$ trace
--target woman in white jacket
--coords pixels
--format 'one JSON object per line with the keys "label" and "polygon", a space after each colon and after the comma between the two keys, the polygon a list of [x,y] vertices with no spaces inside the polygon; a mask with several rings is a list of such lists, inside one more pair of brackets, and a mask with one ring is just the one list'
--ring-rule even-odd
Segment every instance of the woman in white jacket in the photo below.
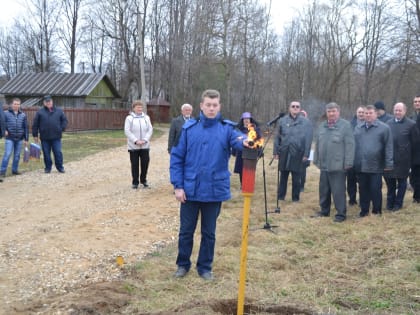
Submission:
{"label": "woman in white jacket", "polygon": [[[147,172],[150,159],[149,155],[150,141],[153,131],[153,129],[150,118],[147,114],[143,113],[144,103],[140,100],[135,100],[132,104],[132,110],[125,120],[124,131],[127,138],[128,150],[130,156],[132,179],[132,188],[137,189],[140,182],[145,188],[149,187],[147,180]],[[140,181],[139,178],[139,160],[140,162]]]}

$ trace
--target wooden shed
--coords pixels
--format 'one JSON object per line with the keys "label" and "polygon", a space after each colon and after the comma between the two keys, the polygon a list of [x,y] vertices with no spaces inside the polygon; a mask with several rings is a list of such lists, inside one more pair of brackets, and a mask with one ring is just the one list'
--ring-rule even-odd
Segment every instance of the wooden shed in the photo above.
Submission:
{"label": "wooden shed", "polygon": [[170,112],[170,103],[165,100],[161,98],[153,98],[148,102],[147,103],[147,113],[150,117],[152,121],[152,122],[161,123],[168,123],[171,121]]}
{"label": "wooden shed", "polygon": [[117,102],[121,97],[106,74],[90,74],[80,73],[76,74],[62,73],[22,73],[15,76],[0,88],[0,93],[4,95],[7,103],[10,103],[12,98],[17,97],[21,99],[22,103],[22,107],[28,107],[36,105],[42,106],[42,97],[48,94],[52,96],[55,104],[61,107],[78,108],[105,109],[121,108],[121,102]]}

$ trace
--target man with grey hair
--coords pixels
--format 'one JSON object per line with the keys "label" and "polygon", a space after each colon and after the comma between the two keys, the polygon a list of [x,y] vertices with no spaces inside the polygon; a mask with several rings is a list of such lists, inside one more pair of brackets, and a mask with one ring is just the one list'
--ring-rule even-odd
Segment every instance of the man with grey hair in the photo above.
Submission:
{"label": "man with grey hair", "polygon": [[330,215],[331,201],[332,194],[336,211],[334,222],[343,222],[346,218],[346,171],[353,166],[355,147],[353,132],[352,128],[349,122],[340,118],[340,108],[338,104],[332,102],[327,104],[325,108],[327,120],[319,126],[315,139],[314,164],[320,169],[319,190],[319,195],[320,211],[314,217],[326,217]]}
{"label": "man with grey hair", "polygon": [[182,128],[185,122],[194,117],[191,116],[193,109],[192,105],[186,103],[181,106],[181,115],[180,115],[175,118],[173,118],[171,124],[169,132],[168,141],[168,153],[171,153],[171,149],[178,144],[179,138],[181,134]]}
{"label": "man with grey hair", "polygon": [[403,202],[407,187],[407,180],[409,173],[411,164],[412,144],[412,135],[415,122],[407,117],[406,118],[407,109],[406,105],[400,102],[395,104],[393,111],[395,117],[387,122],[387,123],[391,130],[393,141],[393,154],[394,166],[392,171],[386,171],[384,174],[385,181],[387,186],[387,198],[386,209],[392,211],[399,211],[403,206]]}

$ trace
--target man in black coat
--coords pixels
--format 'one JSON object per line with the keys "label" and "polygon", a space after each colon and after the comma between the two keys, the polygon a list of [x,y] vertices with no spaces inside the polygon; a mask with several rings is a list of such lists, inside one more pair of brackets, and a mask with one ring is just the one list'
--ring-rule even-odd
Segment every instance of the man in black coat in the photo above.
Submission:
{"label": "man in black coat", "polygon": [[181,115],[178,116],[172,120],[169,132],[168,141],[168,153],[171,153],[171,149],[178,144],[179,138],[181,134],[182,128],[185,122],[192,118],[192,114],[193,108],[190,104],[183,104],[181,107]]}
{"label": "man in black coat", "polygon": [[417,116],[416,124],[413,129],[412,136],[412,147],[411,176],[411,183],[413,190],[413,203],[420,203],[420,115]]}
{"label": "man in black coat", "polygon": [[[356,172],[354,168],[351,168],[346,171],[347,187],[347,192],[349,199],[349,205],[356,205],[357,203],[356,194],[357,196],[357,179]],[[366,108],[365,106],[359,106],[356,111],[356,113],[350,122],[353,129],[353,131],[358,124],[362,124],[364,121],[364,115]]]}
{"label": "man in black coat", "polygon": [[378,101],[376,102],[375,102],[374,106],[377,112],[377,119],[382,122],[385,123],[392,118],[392,115],[388,114],[385,109],[385,105],[382,101]]}
{"label": "man in black coat", "polygon": [[396,103],[394,106],[394,118],[387,122],[391,130],[393,141],[393,157],[394,165],[393,170],[384,172],[384,176],[387,187],[387,202],[386,204],[387,210],[394,211],[400,210],[403,206],[403,202],[407,187],[407,180],[411,164],[412,136],[413,129],[415,122],[407,117],[406,118],[407,108],[404,103]]}
{"label": "man in black coat", "polygon": [[302,163],[307,161],[309,157],[313,134],[313,129],[311,123],[300,114],[300,102],[296,101],[292,101],[289,106],[289,114],[281,118],[278,123],[277,131],[274,143],[273,158],[278,160],[278,169],[280,172],[280,180],[278,190],[278,200],[284,200],[287,192],[287,185],[290,172],[292,176],[292,201],[297,203],[300,199],[300,187]]}
{"label": "man in black coat", "polygon": [[67,126],[68,121],[63,111],[59,108],[53,105],[53,101],[51,95],[46,95],[43,99],[44,106],[37,112],[34,118],[32,128],[32,134],[36,143],[38,143],[38,135],[40,136],[45,168],[45,173],[50,173],[52,168],[51,151],[53,152],[55,165],[56,169],[61,173],[65,172],[63,164],[62,144],[61,143],[62,133]]}

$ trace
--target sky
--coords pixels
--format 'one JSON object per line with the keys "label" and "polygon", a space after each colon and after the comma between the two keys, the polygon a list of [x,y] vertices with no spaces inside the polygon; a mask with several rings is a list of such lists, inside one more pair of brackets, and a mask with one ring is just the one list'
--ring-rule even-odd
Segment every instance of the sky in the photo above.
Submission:
{"label": "sky", "polygon": [[[281,0],[271,0],[271,10],[270,14],[272,18],[272,22],[277,32],[281,33],[284,25],[291,21],[293,17],[297,16],[298,12],[308,3],[308,0],[295,0],[291,1]],[[269,5],[270,0],[259,0],[263,4]]]}
{"label": "sky", "polygon": [[[283,25],[291,20],[291,18],[297,14],[297,10],[301,9],[309,0],[295,0],[291,1],[279,0],[272,0],[272,6],[271,13],[273,24],[278,31],[281,32]],[[2,14],[0,14],[0,26],[5,26],[9,24],[13,23],[13,19],[18,17],[19,13],[24,12],[24,8],[25,0],[0,0],[0,7],[2,10]],[[269,0],[258,0],[263,4],[269,5]]]}
{"label": "sky", "polygon": [[0,7],[2,11],[0,15],[0,26],[7,26],[7,24],[13,23],[13,19],[17,17],[18,17],[19,13],[23,12],[24,10],[22,3],[25,3],[24,0],[0,0]]}

